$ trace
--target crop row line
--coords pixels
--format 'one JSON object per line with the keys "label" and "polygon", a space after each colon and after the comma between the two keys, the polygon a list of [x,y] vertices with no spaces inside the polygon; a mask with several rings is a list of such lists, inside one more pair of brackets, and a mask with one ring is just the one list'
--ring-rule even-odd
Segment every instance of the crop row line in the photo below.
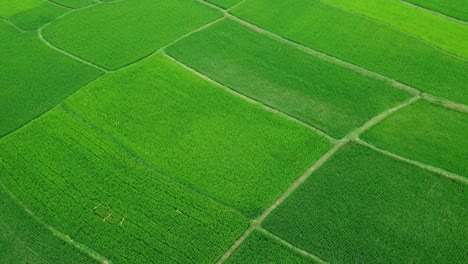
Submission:
{"label": "crop row line", "polygon": [[468,23],[462,20],[460,20],[451,16],[446,15],[423,7],[406,1],[404,0],[400,0],[401,2],[405,4],[421,10],[425,12],[433,14],[453,21],[461,24],[468,25]]}
{"label": "crop row line", "polygon": [[257,227],[257,229],[256,230],[264,234],[270,238],[276,241],[294,251],[313,260],[314,262],[322,264],[326,264],[329,263],[321,259],[317,256],[305,250],[299,248],[293,245],[287,241],[265,229],[261,227]]}
{"label": "crop row line", "polygon": [[97,261],[101,263],[108,263],[107,258],[103,256],[91,248],[86,245],[73,240],[71,237],[63,233],[52,226],[48,224],[44,221],[38,216],[28,207],[15,195],[10,191],[0,178],[0,186],[16,204],[17,204],[38,223],[43,226],[48,230],[56,237],[57,237],[66,243],[71,245],[81,252],[85,253]]}
{"label": "crop row line", "polygon": [[189,190],[208,199],[213,202],[228,208],[232,210],[238,214],[243,216],[247,218],[243,213],[227,204],[212,197],[185,183],[180,181],[173,177],[164,173],[130,150],[118,140],[108,133],[107,133],[101,129],[93,123],[85,118],[79,115],[67,107],[63,105],[59,105],[66,113],[76,120],[80,122],[95,131],[113,144],[117,146],[120,151],[121,151],[131,159],[143,167],[147,170],[166,179],[179,186]]}
{"label": "crop row line", "polygon": [[434,44],[429,42],[424,39],[417,36],[409,32],[382,21],[376,19],[366,15],[365,14],[356,12],[342,7],[336,6],[330,3],[326,2],[322,0],[319,0],[322,4],[331,8],[333,8],[343,12],[358,16],[364,19],[370,20],[380,25],[385,27],[399,32],[412,38],[416,39],[437,50],[447,55],[464,61],[468,61],[468,59],[455,54],[448,51]]}

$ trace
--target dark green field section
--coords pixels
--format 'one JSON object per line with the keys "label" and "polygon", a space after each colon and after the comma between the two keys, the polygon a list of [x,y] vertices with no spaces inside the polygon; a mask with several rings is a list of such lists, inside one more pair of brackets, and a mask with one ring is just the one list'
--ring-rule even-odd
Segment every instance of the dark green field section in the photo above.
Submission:
{"label": "dark green field section", "polygon": [[206,1],[214,4],[220,7],[225,8],[225,9],[230,8],[237,4],[241,2],[243,0],[208,0]]}
{"label": "dark green field section", "polygon": [[331,146],[331,143],[311,130],[240,99],[187,71],[170,60],[160,56],[156,56],[117,73],[107,75],[82,90],[66,102],[66,106],[123,144],[132,152],[138,155],[161,172],[239,210],[249,216],[257,216],[270,204],[300,175]]}
{"label": "dark green field section", "polygon": [[66,6],[67,7],[77,9],[75,8],[80,8],[96,3],[96,1],[94,0],[54,0],[51,2],[54,2],[60,5]]}
{"label": "dark green field section", "polygon": [[366,141],[378,147],[392,152],[407,158],[422,162],[463,176],[468,178],[468,165],[467,161],[468,155],[468,115],[422,101],[420,101],[401,110],[385,119],[360,137]]}
{"label": "dark green field section", "polygon": [[71,260],[75,263],[96,263],[89,256],[81,252],[77,249],[54,236],[52,232],[32,218],[24,209],[14,202],[4,190],[0,188],[0,263],[16,264],[25,263],[67,263]]}
{"label": "dark green field section", "polygon": [[67,12],[67,9],[63,7],[55,5],[46,0],[24,0],[18,1],[4,0],[0,0],[0,18],[4,18],[13,23],[17,26],[25,30],[32,30],[36,29],[49,22],[57,18],[66,12]]}
{"label": "dark green field section", "polygon": [[431,46],[416,38],[393,29],[371,19],[344,11],[324,4],[316,0],[285,1],[279,0],[249,0],[232,10],[234,14],[255,24],[289,39],[330,55],[394,79],[423,91],[468,105],[468,61],[457,58]]}
{"label": "dark green field section", "polygon": [[272,239],[272,238],[258,231],[254,231],[240,247],[235,252],[228,260],[226,263],[232,264],[253,263],[285,264],[296,264],[317,263],[311,259],[293,251],[289,248]]}
{"label": "dark green field section", "polygon": [[464,263],[468,260],[467,255],[468,242],[466,238],[468,227],[466,221],[468,199],[466,185],[453,182],[441,176],[435,175],[371,150],[360,145],[352,144],[345,146],[317,171],[275,211],[266,219],[263,226],[291,243],[312,253],[325,261],[332,263],[418,263]]}
{"label": "dark green field section", "polygon": [[162,263],[207,263],[216,261],[241,234],[248,225],[248,221],[233,210],[202,196],[156,172],[145,168],[131,156],[119,145],[100,132],[58,108],[14,135],[3,139],[0,144],[0,167],[3,182],[38,215],[60,231],[70,236],[73,240],[84,244],[115,263],[149,263],[155,260]]}
{"label": "dark green field section", "polygon": [[465,0],[458,1],[450,0],[403,0],[406,2],[411,3],[424,8],[447,15],[448,16],[468,22],[468,2]]}
{"label": "dark green field section", "polygon": [[103,4],[84,9],[70,14],[46,27],[43,32],[45,38],[55,45],[79,57],[109,69],[116,69],[136,61],[152,53],[183,35],[220,17],[221,13],[212,9],[190,0],[176,0],[166,1],[140,0],[138,1],[125,1]]}
{"label": "dark green field section", "polygon": [[100,76],[101,72],[54,51],[43,44],[38,38],[35,32],[21,33],[11,26],[0,21],[0,67],[1,71],[0,78],[0,137],[12,131],[53,107],[78,89]]}
{"label": "dark green field section", "polygon": [[263,103],[297,118],[328,133],[333,137],[340,138],[378,114],[408,99],[410,95],[380,82],[366,78],[356,73],[304,53],[287,45],[276,42],[230,20],[217,23],[209,28],[185,38],[168,49],[168,54],[219,82],[232,88],[239,92]]}

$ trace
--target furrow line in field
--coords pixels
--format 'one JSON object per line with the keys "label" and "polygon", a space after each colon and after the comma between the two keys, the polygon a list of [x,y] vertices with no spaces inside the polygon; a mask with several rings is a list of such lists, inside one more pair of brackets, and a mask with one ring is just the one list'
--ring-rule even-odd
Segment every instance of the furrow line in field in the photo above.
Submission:
{"label": "furrow line in field", "polygon": [[[299,50],[305,53],[342,67],[353,71],[363,76],[376,80],[381,81],[393,87],[404,91],[413,95],[421,95],[423,92],[415,88],[388,77],[359,66],[329,55],[292,41],[248,22],[224,11],[227,18],[232,20],[261,34],[270,38],[271,39],[281,43],[286,44]],[[430,97],[438,98],[442,106],[459,112],[461,108],[468,108],[468,106],[463,104],[452,101],[447,99],[434,96],[424,92],[425,96],[423,97],[424,101]],[[206,5],[211,6],[216,9],[218,8],[206,2]],[[433,100],[426,100],[432,103],[433,103]],[[202,0],[198,0],[196,1],[203,2]]]}
{"label": "furrow line in field", "polygon": [[379,148],[357,137],[354,141],[362,145],[367,147],[398,160],[400,160],[415,166],[427,171],[434,173],[447,178],[456,182],[468,185],[468,179],[463,177],[459,175],[445,170],[440,168],[425,164],[421,162],[413,160],[406,158],[385,150]]}
{"label": "furrow line in field", "polygon": [[216,263],[220,264],[224,263],[239,247],[253,231],[259,228],[264,220],[294,192],[298,188],[318,169],[336,153],[340,149],[349,142],[358,138],[360,134],[366,131],[395,112],[411,104],[420,98],[420,95],[416,95],[407,101],[383,112],[370,120],[360,127],[351,132],[341,140],[337,141],[333,147],[321,157],[298,178],[294,181],[282,195],[256,219],[252,223],[250,227],[246,230],[242,236],[237,239],[234,243]]}
{"label": "furrow line in field", "polygon": [[160,176],[163,177],[171,182],[191,191],[208,199],[215,203],[226,207],[240,215],[247,218],[243,213],[227,204],[212,197],[200,191],[196,188],[178,180],[164,173],[157,168],[153,166],[136,154],[131,151],[118,140],[111,135],[102,130],[91,122],[81,116],[77,114],[67,107],[63,105],[59,105],[62,109],[68,113],[71,117],[82,123],[95,131],[101,135],[107,140],[114,144],[123,152],[137,163],[142,166],[147,170]]}
{"label": "furrow line in field", "polygon": [[257,227],[257,230],[261,232],[272,239],[287,247],[293,251],[298,253],[311,259],[315,262],[323,264],[327,264],[328,262],[321,259],[317,256],[307,251],[297,247],[293,245],[287,241],[277,236],[265,229],[261,227]]}
{"label": "furrow line in field", "polygon": [[164,52],[163,51],[163,55],[172,61],[183,67],[185,69],[191,72],[201,78],[217,86],[238,97],[239,97],[248,102],[261,107],[265,110],[272,113],[276,114],[282,117],[292,121],[305,127],[325,137],[332,142],[337,142],[338,140],[332,137],[323,131],[308,124],[290,115],[272,107],[264,104],[232,89],[225,85],[214,80],[200,72],[196,70],[181,62],[175,58]]}
{"label": "furrow line in field", "polygon": [[367,15],[363,13],[360,13],[337,6],[334,5],[320,0],[320,3],[329,7],[332,8],[351,14],[370,20],[383,26],[392,30],[398,31],[399,32],[412,38],[414,38],[447,55],[464,61],[468,61],[468,59],[457,55],[446,50],[415,35],[409,32],[394,26],[383,21],[378,20]]}
{"label": "furrow line in field", "polygon": [[429,13],[448,19],[461,24],[468,25],[468,22],[463,21],[453,17],[446,15],[430,9],[425,8],[421,6],[408,2],[404,0],[400,0],[401,2],[405,4]]}
{"label": "furrow line in field", "polygon": [[81,252],[85,254],[102,263],[109,263],[108,259],[103,256],[91,248],[86,245],[73,240],[71,237],[63,233],[56,229],[52,226],[48,224],[39,217],[22,202],[19,198],[14,195],[0,179],[0,187],[9,195],[12,200],[16,203],[37,222],[51,232],[54,236],[71,245]]}

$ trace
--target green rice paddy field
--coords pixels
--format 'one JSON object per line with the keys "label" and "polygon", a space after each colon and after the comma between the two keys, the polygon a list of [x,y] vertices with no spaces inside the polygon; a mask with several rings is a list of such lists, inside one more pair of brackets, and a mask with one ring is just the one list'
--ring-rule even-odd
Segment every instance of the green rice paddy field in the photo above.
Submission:
{"label": "green rice paddy field", "polygon": [[464,0],[355,0],[22,0],[0,0],[0,263],[404,263],[468,263],[468,3]]}

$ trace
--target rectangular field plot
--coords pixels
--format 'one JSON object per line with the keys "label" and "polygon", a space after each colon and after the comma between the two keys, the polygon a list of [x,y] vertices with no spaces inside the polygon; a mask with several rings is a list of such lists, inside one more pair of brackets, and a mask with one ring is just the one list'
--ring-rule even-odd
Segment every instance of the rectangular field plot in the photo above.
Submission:
{"label": "rectangular field plot", "polygon": [[[342,9],[369,17],[377,20],[385,24],[384,26],[390,26],[408,33],[448,52],[466,59],[468,55],[468,27],[463,24],[442,16],[434,14],[407,4],[399,0],[360,0],[356,1],[342,0],[323,0],[324,2]],[[468,5],[468,1],[464,4]]]}
{"label": "rectangular field plot", "polygon": [[50,49],[39,40],[35,32],[22,33],[0,20],[0,67],[1,71],[0,78],[0,137],[12,131],[53,107],[78,89],[100,76],[102,72],[67,57]]}
{"label": "rectangular field plot", "polygon": [[423,91],[461,103],[468,104],[468,61],[455,57],[429,45],[422,41],[364,16],[350,13],[327,5],[317,0],[299,0],[294,2],[279,0],[250,0],[233,9],[234,14],[254,24],[294,41],[343,60],[394,79]]}
{"label": "rectangular field plot", "polygon": [[389,151],[404,157],[438,167],[468,178],[468,114],[454,111],[422,101],[420,101],[401,110],[390,116],[362,135],[362,139],[378,147]]}
{"label": "rectangular field plot", "polygon": [[278,43],[230,20],[226,20],[218,23],[200,32],[194,34],[170,47],[167,52],[172,56],[200,72],[237,91],[276,109],[280,110],[328,133],[333,137],[340,138],[361,125],[371,118],[409,98],[408,94],[380,82],[366,78],[354,72],[324,61],[284,44]]}
{"label": "rectangular field plot", "polygon": [[466,263],[468,244],[466,237],[468,230],[466,219],[468,212],[467,186],[430,173],[356,144],[347,144],[318,170],[276,210],[266,220],[263,225],[266,229],[283,238],[292,244],[310,252],[327,262],[335,263]]}
{"label": "rectangular field plot", "polygon": [[12,136],[4,137],[0,143],[0,170],[2,174],[2,182],[39,216],[60,231],[70,236],[73,240],[86,245],[103,256],[116,263],[149,263],[155,260],[162,263],[207,263],[216,261],[242,233],[249,224],[245,218],[233,210],[184,187],[162,175],[141,165],[137,158],[120,145],[112,141],[109,137],[65,112],[62,108],[57,108]]}
{"label": "rectangular field plot", "polygon": [[170,60],[158,55],[124,70],[106,76],[86,87],[66,102],[66,106],[113,137],[160,171],[216,199],[236,208],[250,217],[258,215],[270,204],[319,157],[331,147],[331,143],[311,130],[247,102],[196,76]]}
{"label": "rectangular field plot", "polygon": [[164,46],[185,34],[206,24],[220,17],[221,13],[210,8],[190,0],[176,0],[166,1],[140,0],[138,1],[123,1],[112,3],[103,3],[68,15],[46,27],[43,32],[45,39],[64,50],[108,69],[116,69],[134,62]]}
{"label": "rectangular field plot", "polygon": [[403,1],[408,2],[424,8],[426,8],[435,12],[438,12],[451,17],[467,22],[468,22],[468,7],[466,1],[442,0],[405,0]]}
{"label": "rectangular field plot", "polygon": [[234,253],[226,262],[230,264],[253,263],[285,264],[292,263],[298,264],[317,263],[312,259],[302,255],[281,244],[259,231],[254,231],[247,239]]}
{"label": "rectangular field plot", "polygon": [[61,15],[68,11],[66,8],[55,5],[46,0],[24,0],[18,1],[4,0],[0,0],[0,18],[4,18],[13,23],[17,26],[25,30],[31,30],[36,29],[45,24],[57,18]]}
{"label": "rectangular field plot", "polygon": [[75,263],[93,263],[94,261],[89,256],[61,240],[57,237],[49,230],[38,222],[32,217],[21,207],[11,199],[7,193],[0,187],[0,263],[7,263],[11,264],[20,263],[67,263],[71,260]]}

